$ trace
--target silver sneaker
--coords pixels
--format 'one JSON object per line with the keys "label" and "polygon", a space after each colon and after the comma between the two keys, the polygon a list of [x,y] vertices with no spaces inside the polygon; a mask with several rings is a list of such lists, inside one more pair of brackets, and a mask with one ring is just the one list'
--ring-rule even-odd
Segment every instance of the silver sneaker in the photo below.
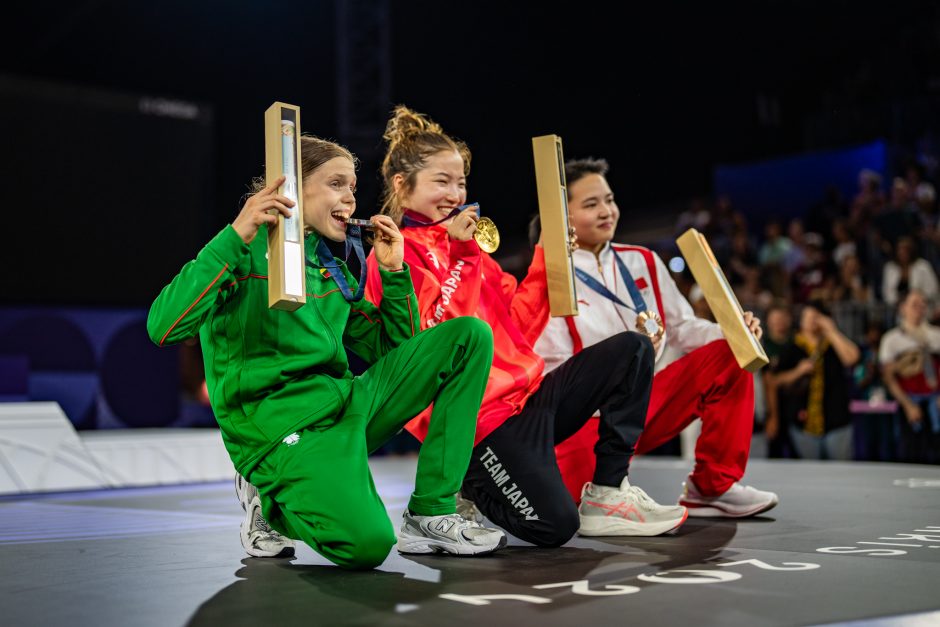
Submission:
{"label": "silver sneaker", "polygon": [[460,516],[467,520],[482,524],[484,517],[473,501],[463,496],[461,492],[456,493],[456,513]]}
{"label": "silver sneaker", "polygon": [[655,536],[675,530],[684,523],[688,515],[686,508],[681,506],[665,506],[657,503],[638,487],[630,485],[628,479],[624,478],[621,486],[617,488],[586,483],[583,489],[579,512],[581,524],[579,534],[583,536]]}
{"label": "silver sneaker", "polygon": [[412,554],[445,553],[457,555],[481,555],[493,552],[505,546],[507,542],[506,536],[501,530],[484,527],[475,521],[468,520],[457,514],[430,516],[414,515],[405,510],[398,538],[397,546],[399,553]]}
{"label": "silver sneaker", "polygon": [[711,497],[703,496],[691,479],[687,478],[683,485],[683,491],[678,503],[688,508],[690,517],[723,517],[738,518],[752,516],[768,511],[779,503],[779,499],[776,493],[756,489],[736,482],[724,493],[718,496]]}
{"label": "silver sneaker", "polygon": [[245,513],[240,529],[240,538],[242,546],[249,555],[255,557],[292,557],[295,553],[295,545],[292,540],[281,535],[271,527],[265,519],[262,513],[260,498],[257,489],[238,473],[235,480],[236,495]]}

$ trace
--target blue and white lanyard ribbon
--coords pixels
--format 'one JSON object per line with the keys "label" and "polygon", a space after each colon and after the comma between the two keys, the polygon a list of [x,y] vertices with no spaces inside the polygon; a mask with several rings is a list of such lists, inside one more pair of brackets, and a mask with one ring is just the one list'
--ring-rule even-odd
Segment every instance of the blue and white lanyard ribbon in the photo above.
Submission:
{"label": "blue and white lanyard ribbon", "polygon": [[348,226],[347,231],[347,236],[345,244],[345,253],[347,260],[351,250],[355,250],[360,266],[360,276],[357,291],[353,293],[343,272],[335,258],[325,242],[325,238],[321,237],[316,249],[318,259],[323,263],[322,267],[307,259],[306,264],[311,267],[327,269],[344,297],[349,302],[355,302],[363,298],[367,277],[367,266],[361,240],[361,232],[359,226]]}
{"label": "blue and white lanyard ribbon", "polygon": [[635,306],[630,306],[624,302],[604,285],[586,272],[579,268],[575,268],[576,275],[586,286],[615,303],[631,310],[638,314],[644,312],[649,311],[647,305],[638,287],[626,265],[618,255],[613,254],[624,283]]}

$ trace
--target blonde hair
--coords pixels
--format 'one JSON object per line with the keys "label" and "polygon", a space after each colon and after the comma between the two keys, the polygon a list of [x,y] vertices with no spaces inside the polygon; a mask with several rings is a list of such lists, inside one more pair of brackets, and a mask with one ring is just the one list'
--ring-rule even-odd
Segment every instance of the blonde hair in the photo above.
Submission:
{"label": "blonde hair", "polygon": [[[358,159],[346,148],[334,142],[309,135],[300,135],[301,166],[302,174],[301,188],[306,179],[321,166],[334,158],[341,157],[348,158],[356,169],[358,165]],[[250,192],[246,198],[259,192],[266,187],[265,177],[256,177],[252,182]]]}
{"label": "blonde hair", "polygon": [[425,167],[427,158],[441,151],[455,151],[463,158],[464,168],[464,175],[468,175],[470,170],[471,152],[466,144],[447,135],[440,126],[424,115],[414,111],[403,105],[398,105],[394,109],[383,136],[388,143],[387,151],[381,167],[384,186],[383,204],[381,212],[393,218],[397,224],[401,222],[403,211],[400,195],[396,193],[393,181],[395,175],[400,174],[404,177],[403,193],[409,193],[414,190],[417,173]]}

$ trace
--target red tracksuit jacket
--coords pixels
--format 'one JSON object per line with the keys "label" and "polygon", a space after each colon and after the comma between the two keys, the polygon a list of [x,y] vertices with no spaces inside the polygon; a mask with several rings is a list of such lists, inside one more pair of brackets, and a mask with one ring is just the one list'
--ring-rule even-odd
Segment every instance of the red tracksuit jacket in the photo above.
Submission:
{"label": "red tracksuit jacket", "polygon": [[[474,316],[488,322],[494,334],[494,358],[478,419],[475,444],[477,444],[511,416],[520,413],[526,401],[537,389],[543,377],[544,363],[532,348],[550,319],[543,249],[537,246],[526,277],[520,284],[487,254],[481,251],[475,241],[451,241],[443,224],[429,227],[402,227],[405,243],[404,260],[409,265],[419,305],[422,330],[457,316]],[[382,302],[382,285],[374,255],[369,253],[366,297],[378,306]],[[418,439],[424,440],[431,411],[429,407],[405,426]],[[411,218],[426,221],[420,214],[408,213]]]}

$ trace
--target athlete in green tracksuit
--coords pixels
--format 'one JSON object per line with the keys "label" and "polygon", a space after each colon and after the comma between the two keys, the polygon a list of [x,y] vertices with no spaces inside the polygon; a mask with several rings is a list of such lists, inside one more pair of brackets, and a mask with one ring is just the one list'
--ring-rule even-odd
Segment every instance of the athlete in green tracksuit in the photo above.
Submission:
{"label": "athlete in green tracksuit", "polygon": [[[431,430],[419,453],[416,480],[398,545],[403,552],[484,553],[505,545],[505,538],[455,515],[455,497],[470,460],[476,420],[492,357],[492,336],[486,324],[469,317],[419,333],[417,304],[407,266],[402,263],[403,241],[394,224],[383,216],[372,217],[385,297],[380,308],[365,300],[350,302],[321,264],[320,238],[345,241],[345,220],[354,211],[355,161],[349,152],[332,142],[306,137],[301,140],[306,259],[306,304],[292,313],[268,308],[266,231],[275,210],[290,216],[291,200],[276,193],[282,180],[250,197],[236,220],[212,239],[162,291],[150,309],[147,328],[153,341],[162,346],[200,335],[210,400],[235,469],[259,489],[264,516],[279,533],[304,541],[335,564],[352,568],[371,568],[382,562],[397,539],[367,466],[367,455],[397,433],[407,421],[434,402]],[[362,376],[351,375],[343,344],[372,365]],[[344,275],[354,291],[357,282],[343,267]]]}

